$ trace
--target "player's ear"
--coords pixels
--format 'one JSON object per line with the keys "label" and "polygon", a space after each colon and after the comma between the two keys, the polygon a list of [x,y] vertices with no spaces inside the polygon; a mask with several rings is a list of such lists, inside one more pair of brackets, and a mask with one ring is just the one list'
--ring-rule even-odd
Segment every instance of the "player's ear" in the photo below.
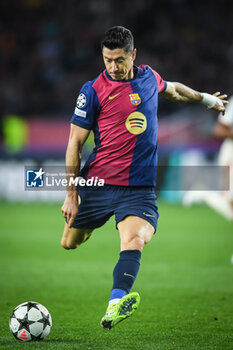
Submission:
{"label": "player's ear", "polygon": [[133,62],[136,58],[136,48],[135,48],[132,53],[132,60]]}

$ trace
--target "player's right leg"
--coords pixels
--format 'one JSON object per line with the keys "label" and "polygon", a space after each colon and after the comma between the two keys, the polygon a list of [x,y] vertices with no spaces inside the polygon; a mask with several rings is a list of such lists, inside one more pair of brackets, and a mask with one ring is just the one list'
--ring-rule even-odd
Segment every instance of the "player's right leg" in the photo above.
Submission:
{"label": "player's right leg", "polygon": [[72,227],[71,228],[65,223],[63,235],[61,240],[61,244],[64,249],[75,249],[80,245],[86,241],[90,236],[93,230],[94,229],[80,229]]}
{"label": "player's right leg", "polygon": [[88,186],[84,188],[80,186],[78,189],[79,197],[79,208],[78,213],[75,218],[74,222],[71,228],[65,223],[63,235],[61,240],[61,244],[63,248],[68,249],[76,249],[80,245],[86,241],[90,236],[92,231],[96,228],[101,227],[109,218],[112,215],[110,207],[111,201],[111,196],[109,196],[108,191],[103,190],[102,187]]}

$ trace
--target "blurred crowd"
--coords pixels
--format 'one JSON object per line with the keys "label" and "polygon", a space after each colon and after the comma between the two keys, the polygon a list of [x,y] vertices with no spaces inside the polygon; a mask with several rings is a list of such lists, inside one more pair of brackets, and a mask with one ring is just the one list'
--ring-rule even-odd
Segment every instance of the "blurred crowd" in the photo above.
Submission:
{"label": "blurred crowd", "polygon": [[[122,25],[131,29],[135,37],[135,45],[138,51],[136,64],[149,64],[160,73],[165,80],[179,81],[199,90],[212,93],[219,90],[232,95],[233,87],[233,26],[232,15],[233,5],[231,1],[167,0],[86,0],[82,1],[74,0],[2,0],[0,4],[1,21],[0,26],[0,114],[36,115],[51,114],[68,115],[72,114],[78,92],[84,82],[95,78],[103,69],[100,42],[106,29],[114,25]],[[162,112],[174,107],[163,102],[160,107]]]}

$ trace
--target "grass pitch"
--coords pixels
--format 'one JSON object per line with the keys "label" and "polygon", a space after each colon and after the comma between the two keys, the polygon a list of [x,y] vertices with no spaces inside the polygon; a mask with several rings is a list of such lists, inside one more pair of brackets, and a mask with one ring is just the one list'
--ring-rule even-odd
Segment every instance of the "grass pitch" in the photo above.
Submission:
{"label": "grass pitch", "polygon": [[[100,327],[99,322],[105,311],[112,284],[112,271],[119,256],[119,239],[113,219],[103,227],[95,231],[91,239],[76,251],[66,251],[59,245],[64,222],[60,212],[60,205],[42,204],[14,204],[0,203],[1,223],[0,264],[0,326],[0,349],[23,349],[92,350],[181,350],[233,350],[233,267],[231,260],[233,253],[233,224],[228,222],[206,207],[183,208],[180,204],[171,206],[160,202],[160,216],[157,234],[144,250],[141,263],[141,268],[133,289],[141,294],[141,305],[134,315],[121,323],[110,331],[105,331]],[[45,341],[37,343],[25,343],[17,342],[9,331],[8,322],[12,310],[19,304],[30,300],[39,302],[47,307],[53,317],[53,329]]]}

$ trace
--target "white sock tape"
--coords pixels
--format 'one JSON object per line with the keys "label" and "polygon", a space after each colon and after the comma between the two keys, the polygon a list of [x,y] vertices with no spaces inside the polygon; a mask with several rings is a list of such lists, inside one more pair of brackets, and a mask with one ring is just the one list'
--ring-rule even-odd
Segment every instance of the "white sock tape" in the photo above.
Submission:
{"label": "white sock tape", "polygon": [[222,106],[224,106],[222,100],[215,96],[207,93],[202,93],[203,98],[201,102],[202,104],[206,105],[209,109],[214,107],[217,102],[220,106],[224,107]]}

